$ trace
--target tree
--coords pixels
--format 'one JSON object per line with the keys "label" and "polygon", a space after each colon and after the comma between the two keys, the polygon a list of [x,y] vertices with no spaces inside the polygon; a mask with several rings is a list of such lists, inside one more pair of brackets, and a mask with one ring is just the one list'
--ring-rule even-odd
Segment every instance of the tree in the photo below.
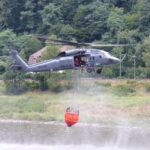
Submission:
{"label": "tree", "polygon": [[21,15],[20,17],[22,25],[21,23],[21,25],[22,31],[29,32],[29,33],[34,32],[40,32],[38,31],[42,30],[43,26],[42,21],[41,12],[44,8],[44,7],[48,5],[50,0],[42,0],[38,1],[34,0],[26,0],[24,5],[24,9],[21,11]]}
{"label": "tree", "polygon": [[110,4],[108,5],[118,7],[122,8],[127,12],[131,11],[137,0],[103,0],[104,2]]}
{"label": "tree", "polygon": [[65,24],[72,24],[73,23],[73,19],[77,9],[79,5],[78,2],[78,0],[64,0],[64,1],[61,6],[61,12],[63,17],[64,23]]}
{"label": "tree", "polygon": [[18,45],[17,38],[15,33],[8,29],[9,30],[5,30],[2,32],[0,32],[0,56],[7,55],[9,55],[9,52],[12,47],[18,47]]}
{"label": "tree", "polygon": [[146,66],[149,67],[150,67],[150,37],[149,37],[145,38],[145,39],[142,45],[143,55],[143,61],[144,61]]}
{"label": "tree", "polygon": [[128,67],[126,66],[129,66],[130,68],[132,62],[133,65],[133,58],[130,57],[136,55],[136,66],[140,66],[143,65],[143,61],[141,55],[142,55],[142,51],[141,51],[139,46],[138,43],[142,42],[142,35],[137,31],[139,30],[125,30],[118,33],[119,44],[120,43],[127,44],[131,44],[130,46],[126,47],[123,48],[122,54],[126,54],[128,55],[126,59],[126,61],[124,61],[124,66]]}
{"label": "tree", "polygon": [[133,30],[133,29],[137,29],[138,28],[140,15],[138,12],[133,12],[135,13],[130,13],[132,14],[125,15],[126,25],[126,29]]}
{"label": "tree", "polygon": [[25,0],[12,0],[14,1],[10,0],[1,0],[0,3],[0,30],[3,30],[8,28],[12,29],[17,32],[20,32],[21,22],[20,18],[21,12],[24,8],[24,6]]}
{"label": "tree", "polygon": [[150,34],[150,1],[148,0],[144,0],[144,5],[140,12],[141,12],[139,22],[139,28],[141,32],[142,32],[147,36],[149,36]]}
{"label": "tree", "polygon": [[53,27],[54,29],[57,24],[61,24],[62,22],[62,15],[60,9],[61,8],[52,3],[48,3],[50,4],[44,7],[44,8],[40,13],[42,18],[42,22],[44,26],[44,28],[49,28],[49,32],[53,32]]}
{"label": "tree", "polygon": [[26,60],[28,60],[29,56],[41,48],[42,48],[42,44],[41,41],[40,41],[36,38],[24,35],[23,36],[19,36],[18,38],[19,46],[21,50],[21,54],[23,55]]}
{"label": "tree", "polygon": [[60,47],[56,45],[52,45],[51,43],[51,45],[46,47],[46,49],[42,54],[41,60],[42,58],[42,60],[46,60],[51,59],[57,56],[59,52],[59,49]]}
{"label": "tree", "polygon": [[106,30],[107,29],[106,25],[106,21],[108,17],[109,13],[108,9],[108,5],[107,5],[104,3],[97,1],[92,3],[91,3],[88,5],[80,5],[74,17],[74,22],[76,30],[77,31],[76,34],[77,39],[79,39],[81,41],[90,41],[98,39],[100,39],[102,35]]}
{"label": "tree", "polygon": [[73,29],[71,25],[67,24],[68,25],[62,25],[62,29],[61,27],[60,32],[58,32],[58,37],[62,37],[60,38],[67,40],[71,40],[75,35],[76,30],[74,28]]}
{"label": "tree", "polygon": [[118,33],[119,42],[121,43],[128,44],[136,44],[137,42],[141,42],[143,37],[142,36],[138,31],[139,30],[127,30],[129,29],[122,31]]}
{"label": "tree", "polygon": [[110,30],[114,35],[115,33],[116,35],[117,31],[120,31],[124,29],[125,27],[125,18],[124,14],[123,9],[115,7],[110,13],[108,18],[107,21],[107,25]]}
{"label": "tree", "polygon": [[4,74],[6,70],[6,66],[7,66],[6,62],[0,60],[0,75]]}
{"label": "tree", "polygon": [[126,24],[125,23],[125,16],[123,11],[125,11],[121,8],[118,8],[116,7],[112,9],[107,20],[107,24],[108,30],[104,35],[103,33],[102,39],[108,43],[108,42],[113,43],[118,43],[118,33],[123,30],[124,30]]}

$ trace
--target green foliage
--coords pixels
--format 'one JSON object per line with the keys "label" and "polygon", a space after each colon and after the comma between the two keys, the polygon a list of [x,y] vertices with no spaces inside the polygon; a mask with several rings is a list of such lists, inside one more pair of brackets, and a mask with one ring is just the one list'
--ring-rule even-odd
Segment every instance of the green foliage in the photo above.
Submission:
{"label": "green foliage", "polygon": [[146,84],[145,87],[146,91],[149,92],[150,92],[150,84]]}
{"label": "green foliage", "polygon": [[18,46],[16,34],[11,30],[7,29],[7,30],[2,31],[4,32],[0,32],[0,56],[7,55],[9,54],[9,49],[13,46],[17,47]]}
{"label": "green foliage", "polygon": [[50,33],[52,35],[51,33],[56,34],[58,34],[59,33],[61,28],[61,24],[63,23],[62,18],[62,14],[59,6],[56,6],[54,3],[50,3],[44,7],[43,10],[40,11],[40,13],[42,20],[42,30],[46,30],[45,31]]}
{"label": "green foliage", "polygon": [[21,36],[19,37],[18,38],[18,42],[19,40],[20,47],[22,51],[21,52],[25,59],[28,60],[29,56],[41,48],[42,48],[42,46],[41,41],[40,41],[36,38],[28,36]]}
{"label": "green foliage", "polygon": [[143,78],[141,79],[145,78],[149,77],[146,75],[150,74],[150,72],[149,74],[150,69],[148,69],[144,67],[139,67],[136,69],[136,73],[138,76],[138,78]]}
{"label": "green foliage", "polygon": [[148,68],[149,66],[150,68],[150,37],[149,37],[145,38],[145,39],[142,46],[143,52],[143,60]]}
{"label": "green foliage", "polygon": [[18,32],[22,26],[20,18],[21,11],[23,10],[25,3],[25,1],[23,0],[19,1],[21,0],[12,0],[14,1],[8,0],[1,0],[0,3],[0,30],[4,30],[5,29],[10,28]]}
{"label": "green foliage", "polygon": [[120,96],[126,96],[135,94],[136,91],[135,86],[127,85],[117,85],[113,90],[114,94]]}
{"label": "green foliage", "polygon": [[120,8],[116,8],[111,11],[107,20],[107,24],[111,31],[111,32],[115,34],[118,30],[120,30],[124,29],[125,25],[125,17],[123,11],[124,10]]}
{"label": "green foliage", "polygon": [[[118,36],[120,42],[123,43],[128,43],[129,45],[129,43],[133,44],[140,41],[141,40],[141,36],[138,32],[137,30],[127,30],[129,29],[122,31],[118,33],[119,38]],[[132,45],[131,46],[132,48]]]}
{"label": "green foliage", "polygon": [[35,79],[39,81],[39,86],[40,90],[44,91],[48,90],[47,76],[47,73],[38,73],[38,75],[37,73],[35,78],[37,78]]}
{"label": "green foliage", "polygon": [[61,92],[67,89],[67,90],[72,88],[72,83],[70,79],[71,78],[71,74],[70,74],[66,72],[67,73],[62,74],[64,73],[51,73],[49,78],[47,82],[48,82],[48,86],[50,90],[51,91],[57,93]]}
{"label": "green foliage", "polygon": [[57,81],[53,79],[49,79],[48,82],[49,87],[50,91],[57,93],[62,92],[63,88],[60,82]]}
{"label": "green foliage", "polygon": [[142,2],[144,2],[143,6],[140,11],[140,18],[139,23],[140,21],[139,28],[146,36],[149,36],[150,34],[150,10],[149,12],[150,8],[150,1],[149,0],[145,0]]}
{"label": "green foliage", "polygon": [[29,80],[29,82],[27,79],[26,84],[28,89],[34,91],[32,90],[36,90],[39,89],[40,85],[38,81],[33,80]]}
{"label": "green foliage", "polygon": [[22,11],[20,13],[21,28],[21,32],[25,32],[32,33],[37,31],[41,31],[43,29],[43,25],[42,20],[41,11],[43,11],[44,7],[48,5],[50,0],[35,1],[33,0],[24,0],[26,1],[22,0],[24,1],[24,6],[23,4],[24,9],[22,9]]}
{"label": "green foliage", "polygon": [[61,23],[61,15],[60,8],[54,4],[53,3],[49,3],[49,5],[45,6],[43,10],[41,11],[42,21],[43,19],[43,24],[47,26],[47,27],[51,27],[52,25],[56,25],[58,22]]}
{"label": "green foliage", "polygon": [[47,46],[45,51],[42,53],[41,60],[47,60],[57,56],[59,52],[59,49],[60,47],[56,45],[49,45],[51,46]]}
{"label": "green foliage", "polygon": [[56,72],[48,73],[37,73],[33,79],[28,81],[26,81],[29,89],[32,90],[39,89],[43,91],[48,90],[52,91],[53,92],[58,93],[63,91],[67,89],[68,90],[72,88],[72,84],[71,80],[72,74],[68,71],[67,71],[63,73]]}
{"label": "green foliage", "polygon": [[137,81],[133,80],[129,80],[128,79],[127,84],[132,85],[136,85],[137,83]]}
{"label": "green foliage", "polygon": [[0,75],[4,74],[6,70],[6,63],[4,61],[0,61]]}
{"label": "green foliage", "polygon": [[103,33],[105,32],[106,28],[106,23],[108,16],[109,12],[108,11],[108,5],[104,3],[97,1],[96,1],[91,4],[87,5],[80,5],[78,8],[76,13],[74,17],[74,22],[77,29],[77,38],[80,40],[87,41],[91,40],[95,40],[95,38],[100,38]]}
{"label": "green foliage", "polygon": [[74,16],[76,13],[77,7],[78,9],[79,4],[77,0],[64,0],[61,6],[61,8],[62,12],[61,10],[64,19],[64,23],[67,24],[72,24]]}
{"label": "green foliage", "polygon": [[20,94],[27,91],[27,86],[24,79],[24,73],[20,72],[15,72],[11,70],[7,70],[4,75],[4,81],[6,89],[6,92],[9,94]]}
{"label": "green foliage", "polygon": [[131,29],[131,30],[138,27],[138,23],[140,15],[138,13],[134,13],[132,14],[126,15],[125,18],[127,26],[126,28]]}
{"label": "green foliage", "polygon": [[76,31],[73,27],[72,29],[72,26],[68,24],[69,25],[62,25],[62,27],[58,36],[62,38],[63,39],[67,40],[71,40],[73,35],[74,35]]}
{"label": "green foliage", "polygon": [[116,68],[109,66],[111,67],[107,67],[103,69],[102,74],[104,77],[108,78],[112,78],[116,76],[118,76],[119,72],[119,71],[115,69]]}
{"label": "green foliage", "polygon": [[111,87],[111,82],[103,82],[105,83],[97,81],[94,83],[99,86],[106,87]]}

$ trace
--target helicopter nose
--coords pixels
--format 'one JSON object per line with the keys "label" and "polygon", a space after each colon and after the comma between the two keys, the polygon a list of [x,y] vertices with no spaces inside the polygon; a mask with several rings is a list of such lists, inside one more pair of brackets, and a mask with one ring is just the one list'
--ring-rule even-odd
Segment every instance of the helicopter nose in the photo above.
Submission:
{"label": "helicopter nose", "polygon": [[120,59],[115,57],[112,57],[109,59],[110,63],[115,64],[116,64],[120,63]]}

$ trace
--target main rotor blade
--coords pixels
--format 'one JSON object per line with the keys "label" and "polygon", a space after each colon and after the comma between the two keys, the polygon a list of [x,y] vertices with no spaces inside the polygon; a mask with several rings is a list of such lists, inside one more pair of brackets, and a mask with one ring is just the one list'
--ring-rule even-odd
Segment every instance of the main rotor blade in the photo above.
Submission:
{"label": "main rotor blade", "polygon": [[90,46],[93,47],[121,47],[132,46],[129,44],[104,44],[90,43],[86,43]]}
{"label": "main rotor blade", "polygon": [[44,43],[48,44],[61,45],[65,45],[78,46],[75,44],[71,44],[73,43],[69,44],[71,43],[68,44],[68,41],[66,44],[64,41],[64,43],[53,41],[47,41]]}
{"label": "main rotor blade", "polygon": [[51,43],[51,45],[53,41],[54,44],[58,44],[59,42],[60,46],[62,43],[62,45],[66,45],[79,46],[91,46],[87,43],[81,43],[69,41],[62,40],[48,39],[47,39],[46,43]]}
{"label": "main rotor blade", "polygon": [[[61,45],[65,45],[80,46],[95,47],[120,47],[131,46],[131,44],[107,44],[95,43],[97,42],[93,43],[89,43],[81,42],[83,43],[78,42],[74,42],[65,40],[54,39],[46,37],[48,36],[40,35],[35,35],[36,37],[40,39],[44,39],[48,41],[45,43],[51,43],[51,45],[53,41],[54,43],[54,44],[59,45],[63,44]],[[62,43],[60,44],[57,43]]]}
{"label": "main rotor blade", "polygon": [[51,45],[53,41],[55,45],[56,44],[60,45],[57,43],[61,43],[60,46],[61,44],[64,45],[69,45],[78,46],[78,42],[74,42],[65,40],[54,39],[46,37],[48,36],[40,35],[35,35],[37,38],[47,40],[46,43],[51,43]]}

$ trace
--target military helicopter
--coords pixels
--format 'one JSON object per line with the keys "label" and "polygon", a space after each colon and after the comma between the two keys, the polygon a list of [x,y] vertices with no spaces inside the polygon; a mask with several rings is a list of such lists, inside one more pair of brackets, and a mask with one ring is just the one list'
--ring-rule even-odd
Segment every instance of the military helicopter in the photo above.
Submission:
{"label": "military helicopter", "polygon": [[[112,55],[108,52],[103,50],[91,48],[76,48],[66,51],[60,52],[57,56],[52,59],[44,61],[31,65],[29,65],[21,58],[16,50],[11,50],[11,55],[15,61],[15,64],[12,65],[12,68],[18,70],[22,70],[28,72],[43,72],[50,71],[50,72],[54,71],[58,71],[72,69],[84,69],[89,73],[90,73],[94,71],[99,74],[101,73],[103,66],[108,65],[118,64],[121,60],[118,58]],[[60,40],[48,39],[52,42],[55,42],[55,44],[68,45],[78,46],[95,47],[104,47],[123,46],[127,46],[125,45],[111,44],[107,44],[87,43],[83,43],[71,42]]]}

